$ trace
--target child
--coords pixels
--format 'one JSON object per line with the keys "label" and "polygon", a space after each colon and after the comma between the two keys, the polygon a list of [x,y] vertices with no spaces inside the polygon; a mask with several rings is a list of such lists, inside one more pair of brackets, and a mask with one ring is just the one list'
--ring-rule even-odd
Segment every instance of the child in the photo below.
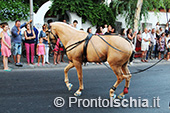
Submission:
{"label": "child", "polygon": [[37,44],[37,48],[36,52],[37,50],[38,60],[38,66],[41,66],[39,65],[41,57],[42,57],[42,66],[44,66],[44,61],[45,49],[45,45],[43,43],[43,38],[40,38],[39,40],[39,44]]}
{"label": "child", "polygon": [[2,26],[3,31],[1,32],[0,37],[2,38],[1,45],[1,50],[3,58],[4,70],[4,71],[8,71],[8,72],[12,71],[12,68],[9,68],[8,65],[8,57],[10,57],[11,53],[11,39],[7,32],[9,29],[8,23],[3,23]]}
{"label": "child", "polygon": [[[61,51],[63,51],[63,49],[64,48],[60,47],[60,40],[59,37],[56,43],[55,47],[53,51],[54,51],[54,64],[55,66],[58,62],[59,65],[60,63],[60,59]],[[57,63],[56,63],[56,59],[57,59]]]}
{"label": "child", "polygon": [[169,59],[170,53],[170,40],[168,40],[167,49],[167,61],[170,61]]}

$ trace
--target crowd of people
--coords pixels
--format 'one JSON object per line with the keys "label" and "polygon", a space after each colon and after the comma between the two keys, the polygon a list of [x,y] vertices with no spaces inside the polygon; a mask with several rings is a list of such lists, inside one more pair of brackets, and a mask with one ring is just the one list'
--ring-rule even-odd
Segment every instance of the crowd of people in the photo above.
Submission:
{"label": "crowd of people", "polygon": [[[148,62],[148,58],[149,59],[153,60],[154,58],[156,59],[160,59],[164,58],[165,60],[170,61],[169,56],[170,58],[170,30],[168,26],[168,23],[166,23],[166,25],[164,29],[161,27],[160,28],[159,21],[154,28],[150,29],[144,28],[143,34],[140,29],[137,34],[137,32],[135,32],[133,33],[131,28],[130,28],[126,30],[124,29],[126,28],[122,28],[119,34],[120,35],[131,43],[133,47],[133,51],[131,56],[129,60],[129,64],[133,64],[133,62],[134,56],[136,52],[142,52],[141,57],[141,62]],[[110,35],[115,33],[115,29],[110,25],[106,25],[108,24],[104,25],[104,28],[101,26],[98,27],[95,33],[97,35]],[[90,28],[88,28],[87,31],[88,33],[92,33],[92,29]],[[136,42],[135,40],[136,38]]]}
{"label": "crowd of people", "polygon": [[[8,63],[8,62],[12,62],[8,59],[12,54],[14,62],[16,66],[22,67],[23,65],[21,62],[21,57],[23,46],[25,46],[26,56],[27,61],[27,65],[31,65],[29,64],[35,65],[35,59],[37,55],[38,59],[38,64],[36,65],[40,66],[40,61],[42,57],[42,66],[44,66],[46,62],[46,64],[50,64],[49,59],[49,39],[46,32],[48,28],[48,25],[46,24],[45,23],[42,27],[42,29],[39,33],[35,26],[32,28],[30,23],[33,21],[31,20],[28,22],[21,25],[21,23],[18,19],[15,23],[14,27],[10,30],[9,26],[7,22],[4,22],[0,24],[1,30],[0,34],[1,46],[1,54],[3,57],[3,58],[4,71],[12,71],[12,68],[9,68]],[[63,62],[64,62],[63,57],[63,53],[62,55],[62,59],[60,60],[60,56],[61,52],[64,50],[63,45],[61,48],[60,40],[57,40],[54,50],[53,49],[54,55],[54,64],[55,66],[58,62],[59,65],[61,60]],[[21,29],[25,27],[25,29],[26,29],[22,35],[21,30]],[[21,36],[24,35],[24,38]],[[56,61],[57,58],[57,63]],[[31,60],[30,58],[31,56]]]}
{"label": "crowd of people", "polygon": [[[48,24],[44,24],[41,31],[39,32],[34,25],[32,28],[31,25],[32,20],[28,21],[28,22],[21,25],[21,23],[18,19],[15,23],[14,27],[10,30],[8,23],[5,22],[0,24],[1,29],[3,30],[0,32],[1,46],[1,51],[3,58],[4,71],[10,71],[13,69],[8,67],[9,57],[12,55],[16,66],[20,66],[24,65],[21,62],[22,46],[25,46],[27,63],[29,66],[30,64],[35,65],[35,56],[39,57],[38,58],[38,62],[37,65],[40,66],[40,61],[42,58],[42,66],[46,64],[50,64],[49,59],[49,54],[51,54],[51,52],[49,52],[50,47],[49,46],[49,39],[46,32],[49,27],[49,25]],[[168,61],[169,61],[170,49],[170,43],[169,28],[167,23],[164,31],[159,25],[159,23],[157,23],[155,28],[149,30],[145,27],[143,34],[141,31],[135,32],[133,33],[132,29],[130,27],[126,32],[125,28],[121,29],[120,33],[118,34],[120,35],[131,43],[132,43],[134,51],[133,52],[130,59],[129,58],[129,63],[132,65],[135,52],[136,51],[137,52],[142,51],[142,55],[141,60],[143,62],[148,62],[148,59],[158,58],[159,59],[164,58]],[[63,45],[59,38],[56,42],[55,47],[52,51],[54,56],[54,60],[53,61],[54,65],[59,64],[60,64],[60,61],[64,62],[63,58],[64,54],[64,50],[65,50]],[[99,35],[110,35],[115,34],[115,29],[110,25],[105,24],[103,28],[103,26],[99,26],[94,34]],[[80,30],[84,30],[85,29],[80,29],[77,27],[78,21],[74,19],[73,24],[69,24],[73,27]],[[24,26],[26,30],[23,32],[24,38],[22,38],[22,35],[21,30]],[[90,34],[92,34],[92,30],[90,27],[86,30]],[[66,19],[62,21],[66,23]],[[135,44],[135,40],[136,38],[136,42]]]}
{"label": "crowd of people", "polygon": [[[154,59],[159,59],[159,60],[163,58],[168,61],[170,61],[169,57],[170,53],[170,30],[167,23],[164,29],[164,31],[162,27],[160,27],[159,22],[158,22],[154,28],[150,29],[144,28],[144,32],[142,33],[140,29],[137,34],[136,32],[132,33],[132,28],[129,28],[126,33],[125,28],[121,29],[120,35],[131,41],[134,45],[135,44],[134,48],[135,52],[142,52],[141,57],[141,62],[148,62],[149,59],[153,60]],[[132,63],[134,55],[133,57],[133,54],[130,60],[130,63]],[[136,40],[136,41],[134,40],[135,38]]]}
{"label": "crowd of people", "polygon": [[159,60],[163,58],[164,59],[168,61],[170,61],[169,57],[170,53],[170,31],[168,26],[168,22],[165,27],[163,31],[163,28],[159,26],[159,22],[158,22],[155,27],[156,28],[149,29],[145,28],[143,33],[142,34],[140,30],[137,34],[136,51],[139,52],[137,51],[142,51],[142,55],[141,60],[143,62],[148,62],[148,59],[152,59],[151,60],[155,58],[155,59],[159,59]]}

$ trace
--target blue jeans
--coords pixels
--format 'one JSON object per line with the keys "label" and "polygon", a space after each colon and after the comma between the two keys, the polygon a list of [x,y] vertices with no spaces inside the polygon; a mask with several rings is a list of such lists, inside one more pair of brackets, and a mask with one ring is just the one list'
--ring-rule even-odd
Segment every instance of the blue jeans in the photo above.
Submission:
{"label": "blue jeans", "polygon": [[21,50],[22,46],[21,43],[14,43],[13,41],[12,46],[12,53],[14,56],[19,55],[21,55]]}

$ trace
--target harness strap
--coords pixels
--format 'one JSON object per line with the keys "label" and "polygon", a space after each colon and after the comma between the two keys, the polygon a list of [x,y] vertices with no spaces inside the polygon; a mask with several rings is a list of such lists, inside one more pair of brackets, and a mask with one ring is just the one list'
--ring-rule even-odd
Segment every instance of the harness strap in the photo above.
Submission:
{"label": "harness strap", "polygon": [[[73,44],[72,44],[67,47],[66,47],[66,52],[68,52],[75,48],[76,47],[86,40],[84,39]],[[70,48],[71,46],[72,48]],[[70,49],[68,49],[69,47]],[[73,46],[73,47],[72,47]],[[68,50],[67,49],[68,49]]]}
{"label": "harness strap", "polygon": [[115,47],[114,47],[104,39],[99,35],[96,36],[98,36],[108,45],[114,49],[120,52],[130,54],[128,53],[123,51]]}
{"label": "harness strap", "polygon": [[84,56],[83,60],[84,58],[83,62],[86,63],[87,61],[87,48],[89,41],[93,35],[94,34],[90,34],[86,37],[83,51],[83,58]]}
{"label": "harness strap", "polygon": [[123,87],[126,88],[129,90],[129,87]]}
{"label": "harness strap", "polygon": [[117,88],[113,86],[109,89],[113,89],[115,92],[116,89]]}

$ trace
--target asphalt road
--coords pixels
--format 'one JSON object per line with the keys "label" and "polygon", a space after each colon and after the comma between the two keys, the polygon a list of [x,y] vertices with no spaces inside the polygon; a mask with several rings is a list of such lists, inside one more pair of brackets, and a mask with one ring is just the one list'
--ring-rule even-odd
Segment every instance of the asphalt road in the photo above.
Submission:
{"label": "asphalt road", "polygon": [[[77,104],[72,104],[71,109],[69,106],[69,97],[74,97],[74,93],[78,88],[78,81],[75,69],[70,70],[69,74],[70,82],[74,85],[71,91],[68,91],[65,85],[64,80],[64,74],[63,69],[50,69],[24,70],[15,70],[12,72],[0,72],[0,113],[105,113],[152,113],[150,112],[157,113],[166,113],[170,112],[169,106],[170,98],[170,64],[161,64],[156,66],[149,70],[139,74],[133,75],[132,78],[129,93],[126,97],[126,99],[132,98],[135,99],[148,99],[150,104],[151,102],[152,104],[154,96],[155,98],[159,97],[160,101],[159,102],[159,108],[141,108],[129,107],[125,108],[121,107],[117,108],[113,107],[103,108],[105,107],[99,108],[92,107],[86,108],[82,107],[77,107]],[[99,98],[99,95],[103,99],[109,99],[109,88],[113,85],[116,80],[116,76],[111,71],[105,68],[98,66],[92,68],[90,67],[84,68],[83,72],[84,74],[84,90],[81,97],[76,98],[79,99],[92,99]],[[62,108],[58,108],[54,106],[53,102],[56,97],[63,97],[65,100],[65,104]],[[124,82],[122,82],[116,91],[117,95],[122,92],[124,86]],[[144,66],[133,66],[129,68],[133,72],[139,69],[144,68]]]}

